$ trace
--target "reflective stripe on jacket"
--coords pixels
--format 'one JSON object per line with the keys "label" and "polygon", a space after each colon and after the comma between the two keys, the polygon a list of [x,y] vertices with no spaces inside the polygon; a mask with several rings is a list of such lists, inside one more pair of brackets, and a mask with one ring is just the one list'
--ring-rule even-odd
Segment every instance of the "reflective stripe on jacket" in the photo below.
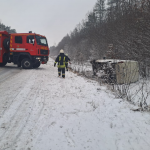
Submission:
{"label": "reflective stripe on jacket", "polygon": [[65,60],[65,56],[63,60],[63,65],[60,64],[61,58],[61,56],[59,56],[59,61],[57,67],[60,68],[65,68],[65,62],[66,64]]}

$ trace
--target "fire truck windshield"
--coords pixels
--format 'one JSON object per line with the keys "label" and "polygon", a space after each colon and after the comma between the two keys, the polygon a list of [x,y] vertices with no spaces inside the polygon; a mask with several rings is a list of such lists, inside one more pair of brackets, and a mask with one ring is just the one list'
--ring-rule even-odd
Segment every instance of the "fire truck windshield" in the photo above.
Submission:
{"label": "fire truck windshield", "polygon": [[35,37],[36,37],[37,44],[39,45],[48,46],[46,38],[45,38],[41,36],[36,35]]}

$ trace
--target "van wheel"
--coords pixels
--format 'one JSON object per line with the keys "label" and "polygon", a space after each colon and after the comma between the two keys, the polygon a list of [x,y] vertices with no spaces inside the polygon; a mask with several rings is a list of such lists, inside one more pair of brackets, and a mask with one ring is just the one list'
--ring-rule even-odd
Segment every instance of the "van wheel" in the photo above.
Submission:
{"label": "van wheel", "polygon": [[23,69],[28,69],[32,68],[32,61],[29,59],[28,58],[24,58],[21,63]]}
{"label": "van wheel", "polygon": [[33,68],[38,68],[40,65],[41,64],[40,61],[36,63],[33,65]]}

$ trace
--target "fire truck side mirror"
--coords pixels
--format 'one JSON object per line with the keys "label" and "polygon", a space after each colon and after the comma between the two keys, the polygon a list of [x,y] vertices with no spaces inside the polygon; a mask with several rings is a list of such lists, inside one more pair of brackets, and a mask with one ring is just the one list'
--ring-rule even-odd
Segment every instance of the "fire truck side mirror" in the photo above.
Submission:
{"label": "fire truck side mirror", "polygon": [[33,45],[36,44],[36,40],[34,39]]}

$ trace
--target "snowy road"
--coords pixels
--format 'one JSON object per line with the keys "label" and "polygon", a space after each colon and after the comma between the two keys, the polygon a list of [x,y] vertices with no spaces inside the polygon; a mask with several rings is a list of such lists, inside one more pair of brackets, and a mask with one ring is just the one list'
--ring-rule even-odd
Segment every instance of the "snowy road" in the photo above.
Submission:
{"label": "snowy road", "polygon": [[150,150],[150,113],[144,112],[134,112],[130,110],[131,105],[120,99],[116,99],[115,97],[106,87],[100,86],[94,81],[88,80],[76,75],[71,72],[66,72],[66,79],[58,78],[57,75],[57,68],[53,66],[54,61],[50,59],[48,65],[42,65],[39,69],[24,70],[12,65],[8,65],[4,68],[0,68],[0,150]]}
{"label": "snowy road", "polygon": [[1,67],[0,70],[0,85],[3,81],[4,82],[10,78],[11,77],[15,75],[20,72],[20,69],[15,66],[16,65],[10,64],[4,67]]}

